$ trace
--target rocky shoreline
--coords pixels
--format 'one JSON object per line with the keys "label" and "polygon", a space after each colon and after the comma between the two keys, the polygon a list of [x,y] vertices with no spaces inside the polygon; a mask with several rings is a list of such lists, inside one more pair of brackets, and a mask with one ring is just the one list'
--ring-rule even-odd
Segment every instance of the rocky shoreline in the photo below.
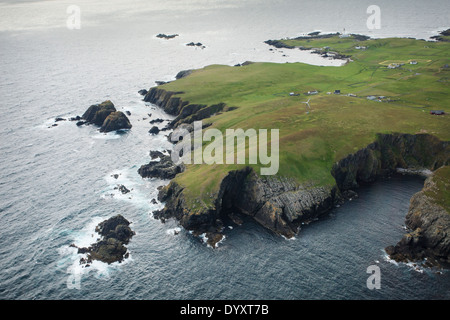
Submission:
{"label": "rocky shoreline", "polygon": [[436,181],[435,173],[426,179],[423,189],[412,197],[410,203],[410,207],[405,219],[406,226],[409,230],[396,245],[392,245],[385,248],[386,253],[394,260],[398,262],[422,262],[424,266],[431,267],[450,268],[450,213],[443,207],[435,202],[427,193],[435,187]]}
{"label": "rocky shoreline", "polygon": [[[150,103],[157,105],[167,113],[177,117],[169,123],[168,128],[173,129],[182,124],[188,124],[208,118],[214,114],[220,112],[224,112],[233,110],[233,108],[228,107],[223,103],[216,104],[210,106],[198,104],[192,104],[188,101],[184,101],[175,95],[183,93],[184,92],[174,92],[165,90],[157,87],[154,87],[149,89],[143,100]],[[188,74],[191,72],[184,71]],[[185,78],[186,75],[180,76]]]}
{"label": "rocky shoreline", "polygon": [[[308,47],[287,45],[283,41],[279,40],[267,40],[263,42],[278,49],[297,49],[305,51],[310,51],[314,54],[318,54],[325,58],[330,58],[336,60],[347,60],[351,58],[351,56],[342,54],[337,52],[332,52],[325,48],[321,48],[323,49]],[[320,32],[314,32],[306,36],[302,36],[290,39],[288,40],[307,40],[320,39],[331,38],[342,34],[338,33],[320,34]],[[356,34],[352,34],[348,35],[351,36],[358,41],[364,41],[369,39],[370,37],[362,35]]]}
{"label": "rocky shoreline", "polygon": [[[295,237],[302,225],[321,217],[337,205],[343,203],[346,199],[357,196],[355,190],[362,184],[370,184],[378,179],[395,173],[400,168],[411,170],[427,170],[434,171],[443,166],[450,164],[450,142],[442,141],[430,134],[411,134],[393,133],[391,134],[378,134],[375,141],[364,148],[336,162],[331,171],[336,183],[332,186],[320,186],[302,185],[287,177],[261,177],[250,168],[230,172],[222,181],[218,193],[211,195],[214,205],[210,208],[195,212],[190,212],[182,187],[173,180],[158,192],[158,200],[165,203],[165,207],[153,213],[155,218],[163,220],[174,217],[186,229],[197,235],[204,234],[208,243],[213,247],[222,239],[225,221],[239,221],[242,215],[249,216],[266,228],[287,238]],[[184,123],[188,124],[211,116],[213,112],[204,112],[208,110],[224,110],[226,105],[214,106],[194,105],[175,96],[181,92],[171,92],[154,86],[146,94],[144,100],[160,107],[166,112],[177,117],[169,124],[172,129]],[[446,242],[450,236],[450,229],[447,225]]]}

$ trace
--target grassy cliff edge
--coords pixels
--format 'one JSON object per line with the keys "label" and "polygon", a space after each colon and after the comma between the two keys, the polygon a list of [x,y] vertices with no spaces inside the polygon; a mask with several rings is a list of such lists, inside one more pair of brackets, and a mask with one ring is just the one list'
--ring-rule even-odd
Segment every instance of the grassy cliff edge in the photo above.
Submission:
{"label": "grassy cliff edge", "polygon": [[[373,40],[359,37],[341,38],[337,35],[325,39],[293,40],[288,44],[295,49],[298,44],[292,41],[302,41],[350,56],[353,61],[341,67],[320,67],[297,63],[282,64],[268,63],[255,63],[237,67],[215,65],[194,71],[187,77],[151,89],[144,100],[157,104],[176,117],[173,127],[199,120],[207,121],[210,127],[224,132],[227,128],[243,129],[276,128],[280,130],[280,169],[275,177],[261,177],[256,173],[262,164],[250,165],[188,165],[161,193],[160,199],[166,202],[166,208],[156,216],[175,217],[188,229],[209,233],[211,239],[220,232],[225,218],[236,213],[252,215],[261,224],[278,233],[289,237],[297,232],[299,224],[325,212],[338,200],[345,189],[355,188],[358,183],[372,180],[386,171],[391,171],[397,167],[424,167],[432,170],[449,163],[449,149],[450,125],[448,116],[432,116],[429,111],[437,109],[449,112],[448,63],[449,43],[397,38]],[[364,162],[345,167],[337,165],[358,152],[365,152]],[[303,102],[309,100],[312,109],[308,110]],[[340,94],[334,94],[334,90],[340,90]]]}

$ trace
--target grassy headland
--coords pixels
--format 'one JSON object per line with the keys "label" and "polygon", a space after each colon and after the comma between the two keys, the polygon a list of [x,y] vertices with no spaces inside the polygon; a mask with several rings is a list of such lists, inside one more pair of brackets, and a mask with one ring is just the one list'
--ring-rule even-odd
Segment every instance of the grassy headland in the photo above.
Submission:
{"label": "grassy headland", "polygon": [[[316,48],[324,52],[334,52],[351,57],[352,61],[341,67],[323,67],[297,63],[255,63],[237,67],[221,65],[212,65],[193,72],[189,76],[158,87],[167,91],[182,92],[175,95],[188,103],[210,105],[224,103],[229,107],[237,107],[231,111],[218,113],[202,121],[213,123],[209,128],[216,128],[224,132],[227,128],[280,129],[280,162],[278,175],[294,178],[299,184],[306,183],[318,186],[331,186],[336,184],[330,170],[335,162],[375,141],[377,133],[429,133],[443,140],[450,140],[450,118],[449,57],[450,43],[398,38],[361,40],[353,35],[342,39],[336,35],[330,38],[286,40],[279,40],[295,50],[299,47]],[[188,206],[193,213],[214,207],[214,196],[218,191],[222,180],[228,172],[246,165],[188,165],[184,172],[176,176],[175,181],[183,187]],[[430,110],[443,110],[448,114],[443,116],[430,116]],[[307,110],[304,102],[310,98],[311,110]],[[317,95],[308,95],[307,91],[317,91]],[[376,100],[368,100],[367,96],[375,96]],[[340,90],[341,94],[334,94],[335,90]],[[262,165],[250,165],[257,169]],[[410,64],[414,60],[418,64]]]}

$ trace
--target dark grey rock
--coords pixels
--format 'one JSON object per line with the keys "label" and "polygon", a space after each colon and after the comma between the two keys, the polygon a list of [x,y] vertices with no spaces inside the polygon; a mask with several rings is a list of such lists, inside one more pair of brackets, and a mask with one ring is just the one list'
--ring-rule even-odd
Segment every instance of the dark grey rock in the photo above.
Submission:
{"label": "dark grey rock", "polygon": [[158,134],[160,130],[157,126],[153,126],[149,131],[150,134],[154,135]]}
{"label": "dark grey rock", "polygon": [[100,129],[100,132],[109,132],[124,129],[130,129],[132,126],[129,120],[126,115],[122,112],[120,111],[116,111],[118,112],[114,112],[110,113],[104,121]]}

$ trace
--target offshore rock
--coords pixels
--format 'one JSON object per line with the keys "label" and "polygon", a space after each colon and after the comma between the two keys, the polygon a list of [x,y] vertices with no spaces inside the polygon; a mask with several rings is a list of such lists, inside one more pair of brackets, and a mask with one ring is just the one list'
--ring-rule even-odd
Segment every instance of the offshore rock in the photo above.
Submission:
{"label": "offshore rock", "polygon": [[[127,249],[124,245],[128,244],[130,240],[135,233],[129,226],[130,222],[120,215],[117,215],[100,223],[96,228],[96,230],[102,237],[94,244],[87,248],[78,248],[78,253],[87,254],[87,260],[83,259],[79,263],[90,263],[94,260],[98,260],[110,264],[114,262],[121,262],[129,256]],[[75,244],[70,246],[75,247]]]}
{"label": "offshore rock", "polygon": [[149,131],[150,134],[155,135],[159,133],[160,131],[160,130],[157,126],[153,126]]}
{"label": "offshore rock", "polygon": [[113,112],[108,115],[104,121],[100,129],[100,132],[109,132],[124,129],[130,129],[132,126],[129,120],[126,115],[122,112],[120,111],[116,111],[118,112]]}
{"label": "offshore rock", "polygon": [[88,122],[96,125],[101,126],[105,120],[109,115],[111,113],[116,111],[116,109],[113,103],[109,100],[108,100],[106,101],[105,101],[100,104],[91,105],[85,112],[82,116],[82,118]]}

